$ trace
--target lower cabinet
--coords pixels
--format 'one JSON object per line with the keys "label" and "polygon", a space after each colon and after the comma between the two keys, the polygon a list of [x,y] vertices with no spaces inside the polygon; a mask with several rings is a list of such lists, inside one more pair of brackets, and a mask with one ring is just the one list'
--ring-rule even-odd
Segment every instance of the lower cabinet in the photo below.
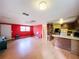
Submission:
{"label": "lower cabinet", "polygon": [[73,39],[75,40],[71,39],[62,38],[56,37],[58,38],[54,38],[55,42],[55,46],[56,46],[63,49],[67,50],[74,54],[79,55],[79,40],[77,40]]}
{"label": "lower cabinet", "polygon": [[77,55],[79,55],[79,40],[71,40],[71,53],[73,53]]}
{"label": "lower cabinet", "polygon": [[69,51],[71,50],[71,40],[70,39],[60,38],[55,38],[55,46],[59,47],[60,48],[65,49]]}

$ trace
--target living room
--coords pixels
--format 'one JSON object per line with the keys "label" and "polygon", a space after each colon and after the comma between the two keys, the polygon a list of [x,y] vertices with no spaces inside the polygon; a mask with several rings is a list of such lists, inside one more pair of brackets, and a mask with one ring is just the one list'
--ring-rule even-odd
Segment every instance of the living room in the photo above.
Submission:
{"label": "living room", "polygon": [[79,59],[79,1],[77,0],[0,0],[0,32],[0,59]]}

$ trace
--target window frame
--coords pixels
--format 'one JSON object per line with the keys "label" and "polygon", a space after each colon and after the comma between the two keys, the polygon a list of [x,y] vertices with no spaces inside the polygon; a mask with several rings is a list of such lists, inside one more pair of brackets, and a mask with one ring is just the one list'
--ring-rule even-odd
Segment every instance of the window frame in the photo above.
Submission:
{"label": "window frame", "polygon": [[[20,26],[20,31],[23,32],[30,32],[30,26]],[[23,30],[23,28],[24,28],[24,29]],[[29,28],[29,29],[28,30],[28,28]]]}

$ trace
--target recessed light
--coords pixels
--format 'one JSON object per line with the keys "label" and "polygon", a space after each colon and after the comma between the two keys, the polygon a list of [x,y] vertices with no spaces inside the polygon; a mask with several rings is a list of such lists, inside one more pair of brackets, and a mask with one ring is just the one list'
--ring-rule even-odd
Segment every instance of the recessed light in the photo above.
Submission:
{"label": "recessed light", "polygon": [[63,24],[64,23],[64,19],[62,18],[60,18],[59,23],[59,24]]}

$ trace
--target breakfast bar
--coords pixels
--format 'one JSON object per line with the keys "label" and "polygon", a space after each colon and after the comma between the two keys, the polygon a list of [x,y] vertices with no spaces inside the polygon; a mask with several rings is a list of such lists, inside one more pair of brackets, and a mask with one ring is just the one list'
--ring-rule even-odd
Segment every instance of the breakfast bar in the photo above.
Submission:
{"label": "breakfast bar", "polygon": [[67,50],[74,54],[79,55],[79,38],[78,37],[70,36],[65,35],[67,36],[61,35],[52,35],[54,38],[55,42],[55,46],[56,46],[63,49]]}

